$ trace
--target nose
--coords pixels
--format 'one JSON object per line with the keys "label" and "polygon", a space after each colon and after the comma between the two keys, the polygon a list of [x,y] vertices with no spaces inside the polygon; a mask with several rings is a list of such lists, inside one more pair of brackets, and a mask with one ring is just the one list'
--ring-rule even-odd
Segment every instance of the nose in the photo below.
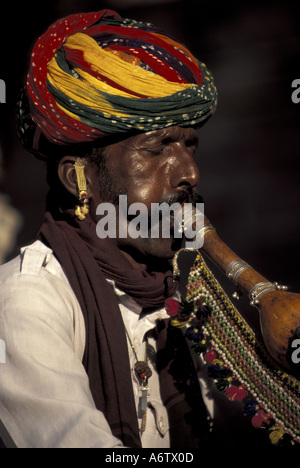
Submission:
{"label": "nose", "polygon": [[174,154],[174,163],[171,174],[170,179],[170,184],[173,189],[190,190],[196,188],[199,182],[199,172],[192,153],[189,147],[188,149],[185,144],[176,144],[176,151]]}

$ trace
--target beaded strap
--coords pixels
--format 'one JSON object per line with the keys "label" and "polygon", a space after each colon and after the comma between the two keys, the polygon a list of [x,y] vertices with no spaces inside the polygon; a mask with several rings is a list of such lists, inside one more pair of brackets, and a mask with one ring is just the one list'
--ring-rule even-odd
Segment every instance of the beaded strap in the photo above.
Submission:
{"label": "beaded strap", "polygon": [[[196,259],[189,275],[186,298],[179,305],[175,314],[174,301],[166,307],[171,316],[171,322],[175,326],[183,326],[192,321],[193,325],[186,330],[186,337],[194,342],[192,347],[197,354],[201,354],[207,365],[208,373],[213,379],[218,389],[224,392],[227,398],[232,401],[240,401],[244,414],[251,417],[252,424],[256,427],[261,427],[268,430],[271,442],[276,445],[300,443],[300,384],[296,379],[279,369],[273,361],[263,345],[259,343],[253,331],[234,306],[199,254]],[[186,310],[190,309],[193,303],[193,311],[188,315]]]}

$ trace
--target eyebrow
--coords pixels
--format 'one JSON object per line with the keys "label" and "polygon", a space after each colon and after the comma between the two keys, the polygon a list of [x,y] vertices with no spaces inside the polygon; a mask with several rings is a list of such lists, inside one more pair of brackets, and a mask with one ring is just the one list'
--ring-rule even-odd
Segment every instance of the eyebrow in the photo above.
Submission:
{"label": "eyebrow", "polygon": [[165,134],[167,129],[162,129],[160,130],[159,130],[148,132],[144,134],[143,143],[147,143],[152,141],[153,140],[161,140],[165,138],[166,136]]}
{"label": "eyebrow", "polygon": [[[173,134],[175,133],[170,134],[170,130],[169,128],[165,128],[163,129],[154,131],[146,133],[143,135],[144,137],[142,141],[143,144],[148,144],[154,142],[156,143],[159,142],[166,144],[171,143],[178,140],[178,134]],[[191,130],[191,132],[188,136],[186,140],[186,141],[191,142],[194,144],[198,144],[199,142],[199,138],[196,132],[197,131]]]}

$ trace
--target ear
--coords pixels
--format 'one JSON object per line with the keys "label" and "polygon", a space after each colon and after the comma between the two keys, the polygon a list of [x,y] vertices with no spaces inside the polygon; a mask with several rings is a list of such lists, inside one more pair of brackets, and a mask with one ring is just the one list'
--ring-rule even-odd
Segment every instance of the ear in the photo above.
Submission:
{"label": "ear", "polygon": [[[58,165],[58,175],[61,182],[67,191],[71,194],[76,197],[78,196],[78,186],[75,168],[74,166],[77,158],[73,156],[64,156],[60,161]],[[91,185],[92,177],[92,172],[89,164],[84,158],[80,158],[81,162],[85,167],[84,172],[87,184],[87,188],[88,196],[89,198],[91,195],[91,191],[92,183]]]}
{"label": "ear", "polygon": [[[65,156],[58,162],[58,176],[63,186],[67,191],[70,194],[78,200],[79,191],[76,173],[74,165],[78,158],[74,156]],[[88,160],[83,157],[79,160],[84,166],[84,173],[86,181],[87,187],[87,195],[90,202],[94,197],[94,192],[93,190],[95,178],[95,170],[91,164],[89,164]]]}
{"label": "ear", "polygon": [[58,168],[58,175],[61,182],[65,189],[76,198],[78,194],[78,190],[76,178],[74,166],[76,157],[70,156],[65,156],[59,161]]}

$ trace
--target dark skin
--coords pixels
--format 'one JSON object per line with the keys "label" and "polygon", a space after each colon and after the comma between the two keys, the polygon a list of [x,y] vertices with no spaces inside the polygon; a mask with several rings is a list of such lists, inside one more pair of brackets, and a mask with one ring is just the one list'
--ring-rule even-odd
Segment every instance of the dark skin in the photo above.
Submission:
{"label": "dark skin", "polygon": [[[106,147],[106,166],[109,174],[112,178],[115,192],[127,193],[128,201],[128,206],[135,202],[144,203],[150,211],[151,203],[160,203],[168,198],[183,192],[189,197],[195,192],[199,181],[199,171],[193,158],[198,146],[198,137],[195,129],[173,126],[168,128],[135,135]],[[133,265],[146,264],[149,257],[164,258],[172,258],[179,245],[174,245],[174,240],[172,236],[168,239],[137,238],[114,239],[118,247],[130,260]],[[88,187],[88,196],[90,204],[89,219],[96,224],[98,220],[96,214],[96,208],[103,200],[99,188],[99,176],[95,168],[87,161],[83,160]],[[58,174],[63,185],[71,194],[77,197],[77,185],[74,179],[74,167],[75,157],[65,157],[59,163]]]}

